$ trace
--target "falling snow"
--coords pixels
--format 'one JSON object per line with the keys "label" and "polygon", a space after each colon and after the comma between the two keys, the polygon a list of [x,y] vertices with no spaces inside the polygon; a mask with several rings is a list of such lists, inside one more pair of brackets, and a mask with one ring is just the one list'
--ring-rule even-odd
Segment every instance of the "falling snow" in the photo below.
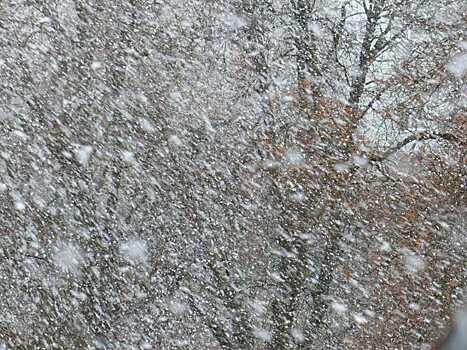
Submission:
{"label": "falling snow", "polygon": [[77,161],[83,166],[87,166],[88,163],[92,153],[93,149],[91,146],[85,145],[81,145],[76,148],[75,152]]}
{"label": "falling snow", "polygon": [[54,256],[54,262],[57,268],[66,273],[71,273],[75,274],[79,272],[79,268],[82,262],[82,257],[80,253],[78,248],[72,244],[68,243],[66,244],[62,244],[55,249]]}
{"label": "falling snow", "polygon": [[0,28],[0,311],[0,349],[201,349],[214,350],[429,349],[442,342],[441,350],[467,350],[465,311],[467,254],[465,153],[467,90],[466,4],[445,0],[332,0],[310,1],[179,0],[149,1],[30,0],[2,2]]}
{"label": "falling snow", "polygon": [[121,244],[120,249],[121,254],[129,261],[135,263],[146,263],[148,259],[148,255],[147,246],[145,242],[140,240],[131,240]]}

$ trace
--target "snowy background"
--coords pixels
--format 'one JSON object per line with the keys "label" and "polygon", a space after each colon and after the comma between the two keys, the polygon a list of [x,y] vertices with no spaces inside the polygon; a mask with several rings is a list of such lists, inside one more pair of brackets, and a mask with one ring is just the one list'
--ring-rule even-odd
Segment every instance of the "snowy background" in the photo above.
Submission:
{"label": "snowy background", "polygon": [[183,0],[46,0],[15,0],[0,4],[0,339],[0,349],[427,349],[442,336],[465,300],[467,274],[466,185],[467,75],[466,4],[444,0]]}

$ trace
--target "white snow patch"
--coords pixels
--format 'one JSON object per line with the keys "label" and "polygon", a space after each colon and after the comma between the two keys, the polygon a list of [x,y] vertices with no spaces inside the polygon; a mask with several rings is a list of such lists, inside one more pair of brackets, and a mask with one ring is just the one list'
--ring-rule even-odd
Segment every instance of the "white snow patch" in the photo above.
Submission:
{"label": "white snow patch", "polygon": [[25,133],[22,131],[18,130],[14,130],[12,133],[12,135],[22,140],[23,141],[27,141],[29,138],[29,136]]}
{"label": "white snow patch", "polygon": [[103,68],[103,63],[99,61],[93,61],[91,64],[91,69],[95,71],[96,71]]}
{"label": "white snow patch", "polygon": [[202,119],[205,123],[205,127],[207,132],[210,134],[215,134],[216,131],[215,130],[213,127],[211,122],[208,116],[202,115]]}
{"label": "white snow patch", "polygon": [[132,263],[141,263],[145,264],[148,259],[148,251],[146,242],[137,239],[133,239],[121,244],[120,252],[124,257],[126,259]]}
{"label": "white snow patch", "polygon": [[64,157],[68,159],[70,159],[74,156],[69,152],[67,151],[63,151],[61,152]]}
{"label": "white snow patch", "polygon": [[347,163],[337,163],[334,167],[337,172],[343,172],[349,169],[350,167],[351,166]]}
{"label": "white snow patch", "polygon": [[267,309],[267,304],[264,302],[259,300],[249,301],[250,306],[254,311],[257,315],[262,315],[266,313]]}
{"label": "white snow patch", "polygon": [[265,160],[263,163],[264,168],[267,169],[274,169],[279,167],[281,163],[273,160]]}
{"label": "white snow patch", "polygon": [[142,93],[136,95],[136,99],[140,102],[144,104],[147,104],[148,102],[148,98]]}
{"label": "white snow patch", "polygon": [[285,165],[290,167],[302,165],[305,161],[305,157],[303,153],[299,150],[295,149],[289,149],[285,152],[284,157],[284,161]]}
{"label": "white snow patch", "polygon": [[169,308],[172,313],[176,315],[180,315],[186,312],[188,308],[187,305],[178,301],[171,301],[169,305]]}
{"label": "white snow patch", "polygon": [[442,221],[438,221],[438,223],[441,227],[445,229],[449,229],[450,227],[450,225],[446,222]]}
{"label": "white snow patch", "polygon": [[122,151],[121,158],[122,156],[122,160],[126,162],[134,165],[135,163],[136,165],[136,161],[134,153],[129,151]]}
{"label": "white snow patch", "polygon": [[425,268],[425,263],[423,257],[417,254],[409,249],[405,248],[404,247],[401,251],[404,256],[405,260],[405,266],[408,272],[412,273],[416,273],[421,271]]}
{"label": "white snow patch", "polygon": [[458,79],[460,79],[464,77],[467,73],[467,52],[463,52],[459,54],[458,54],[453,57],[452,57],[450,61],[446,67],[448,71],[452,74]]}
{"label": "white snow patch", "polygon": [[178,146],[182,146],[183,144],[179,137],[176,135],[171,135],[168,137],[168,141],[171,145]]}
{"label": "white snow patch", "polygon": [[224,19],[224,23],[232,29],[235,30],[237,30],[245,26],[246,26],[247,22],[242,18],[231,13],[227,15],[225,15]]}
{"label": "white snow patch", "polygon": [[75,290],[71,290],[71,293],[76,300],[83,301],[87,299],[87,295],[86,294]]}
{"label": "white snow patch", "polygon": [[386,252],[390,252],[392,249],[391,244],[389,242],[385,241],[384,240],[381,244],[380,249],[381,251]]}
{"label": "white snow patch", "polygon": [[324,32],[322,28],[319,24],[315,23],[314,23],[310,25],[311,32],[312,31],[316,37],[322,37]]}
{"label": "white snow patch", "polygon": [[82,264],[83,260],[78,247],[70,243],[62,244],[57,247],[53,259],[55,264],[62,272],[75,274],[79,272],[80,265]]}
{"label": "white snow patch", "polygon": [[305,337],[304,332],[300,329],[296,328],[292,328],[291,331],[291,335],[297,343],[301,344],[302,343],[305,341]]}
{"label": "white snow patch", "polygon": [[81,165],[86,166],[87,166],[92,152],[93,151],[93,147],[88,145],[79,145],[75,150],[75,155],[77,160]]}
{"label": "white snow patch", "polygon": [[151,121],[147,120],[149,119],[142,119],[141,118],[139,122],[142,129],[147,132],[153,132],[155,130],[153,125],[152,125]]}
{"label": "white snow patch", "polygon": [[26,207],[26,206],[25,202],[21,199],[18,199],[16,200],[14,205],[16,210],[20,211],[24,211]]}
{"label": "white snow patch", "polygon": [[257,328],[255,327],[252,332],[253,335],[257,338],[264,341],[270,341],[271,339],[271,333],[265,329],[261,328]]}
{"label": "white snow patch", "polygon": [[274,281],[279,282],[284,282],[284,280],[281,276],[280,273],[276,272],[272,272],[271,274],[270,272],[270,276]]}
{"label": "white snow patch", "polygon": [[53,20],[49,17],[41,17],[43,18],[39,19],[37,23],[40,24],[51,23],[52,21]]}
{"label": "white snow patch", "polygon": [[7,189],[7,185],[3,183],[0,183],[0,192],[5,192]]}
{"label": "white snow patch", "polygon": [[306,198],[306,194],[302,191],[299,191],[295,192],[290,195],[290,199],[296,202],[301,202],[305,200]]}
{"label": "white snow patch", "polygon": [[354,314],[353,317],[356,323],[360,324],[364,324],[368,323],[368,321],[366,317],[365,317],[361,314]]}
{"label": "white snow patch", "polygon": [[371,310],[367,309],[365,311],[364,309],[364,314],[367,316],[372,318],[375,317],[375,312]]}
{"label": "white snow patch", "polygon": [[363,168],[367,167],[369,163],[368,159],[365,157],[364,157],[357,155],[353,155],[352,158],[352,163],[357,166]]}
{"label": "white snow patch", "polygon": [[347,312],[348,308],[345,304],[337,302],[333,302],[331,303],[331,307],[336,313],[340,313],[341,314]]}
{"label": "white snow patch", "polygon": [[457,325],[456,325],[454,334],[451,337],[450,335],[450,339],[449,343],[450,347],[449,349],[465,349],[467,345],[467,312],[462,312],[464,313],[460,314],[456,317],[457,319]]}

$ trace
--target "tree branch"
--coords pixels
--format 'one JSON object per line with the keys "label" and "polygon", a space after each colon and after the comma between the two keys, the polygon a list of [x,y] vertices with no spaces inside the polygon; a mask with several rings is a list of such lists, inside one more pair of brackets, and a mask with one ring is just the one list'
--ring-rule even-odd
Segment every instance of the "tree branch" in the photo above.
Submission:
{"label": "tree branch", "polygon": [[410,136],[399,142],[394,146],[390,148],[383,153],[378,155],[378,154],[369,155],[368,159],[373,162],[381,162],[387,159],[387,158],[401,149],[405,146],[412,142],[417,141],[438,140],[442,139],[451,142],[460,142],[460,140],[454,135],[450,133],[440,133],[436,132],[432,133],[426,132],[419,132]]}

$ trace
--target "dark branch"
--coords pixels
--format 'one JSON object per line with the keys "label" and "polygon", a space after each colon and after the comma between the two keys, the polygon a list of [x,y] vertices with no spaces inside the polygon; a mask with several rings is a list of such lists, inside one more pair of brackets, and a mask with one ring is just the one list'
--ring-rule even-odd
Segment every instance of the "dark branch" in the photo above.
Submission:
{"label": "dark branch", "polygon": [[380,162],[386,160],[390,156],[398,151],[410,143],[416,141],[439,140],[445,140],[451,142],[460,142],[458,138],[454,135],[449,133],[441,133],[433,132],[435,133],[424,132],[420,132],[412,135],[406,138],[387,150],[383,153],[379,155],[375,154],[369,155],[368,160],[375,162]]}

